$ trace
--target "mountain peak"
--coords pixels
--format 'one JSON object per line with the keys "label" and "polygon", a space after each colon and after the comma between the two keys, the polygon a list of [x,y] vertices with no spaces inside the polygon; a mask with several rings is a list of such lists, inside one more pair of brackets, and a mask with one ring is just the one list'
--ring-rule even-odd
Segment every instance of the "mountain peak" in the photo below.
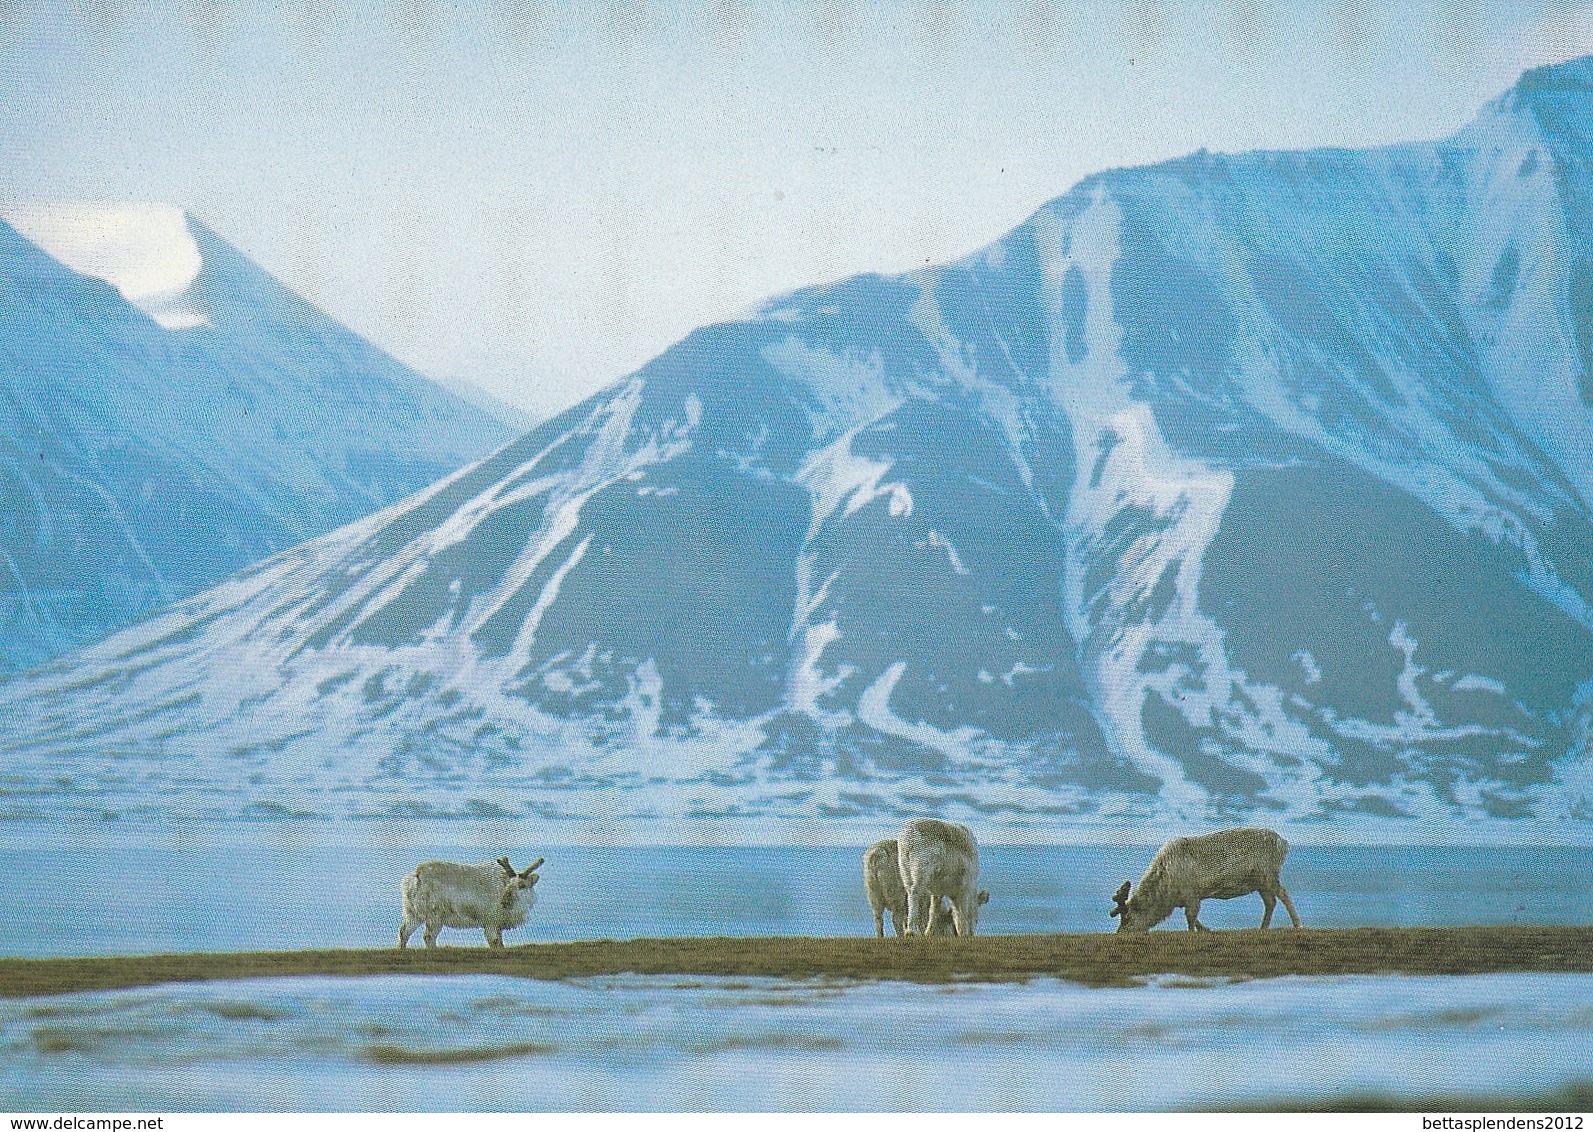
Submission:
{"label": "mountain peak", "polygon": [[148,203],[35,202],[0,206],[0,218],[47,255],[76,273],[111,284],[130,303],[168,331],[206,325],[209,320],[190,292],[204,264],[184,210],[173,205]]}
{"label": "mountain peak", "polygon": [[28,666],[223,578],[249,563],[347,523],[432,482],[510,438],[487,414],[436,387],[302,300],[180,208],[155,204],[0,204],[0,389],[0,466],[6,505],[0,548],[8,569],[0,588],[0,671]]}
{"label": "mountain peak", "polygon": [[1566,92],[1576,91],[1593,92],[1593,55],[1534,68],[1525,72],[1518,81],[1514,90],[1523,94],[1543,91]]}

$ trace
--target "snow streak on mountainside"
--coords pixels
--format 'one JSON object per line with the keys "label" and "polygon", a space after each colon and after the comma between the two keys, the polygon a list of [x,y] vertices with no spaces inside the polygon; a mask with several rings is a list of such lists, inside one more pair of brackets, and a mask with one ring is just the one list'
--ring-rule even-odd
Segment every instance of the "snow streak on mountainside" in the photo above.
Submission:
{"label": "snow streak on mountainside", "polygon": [[508,430],[485,413],[425,381],[299,300],[197,222],[168,206],[32,206],[5,207],[0,225],[0,671],[28,667],[227,576],[243,566],[360,517],[424,486],[509,438]]}
{"label": "snow streak on mountainside", "polygon": [[1574,832],[1593,819],[1588,739],[1593,712],[1593,234],[1585,229],[1593,185],[1593,62],[1534,72],[1453,140],[1381,150],[1207,156],[1093,177],[966,262],[898,278],[862,277],[775,301],[753,319],[699,330],[629,379],[416,497],[264,563],[127,631],[0,689],[12,811],[529,815],[597,828],[887,828],[906,813],[941,812],[1005,833],[1256,820],[1294,828],[1500,834],[1526,816]]}

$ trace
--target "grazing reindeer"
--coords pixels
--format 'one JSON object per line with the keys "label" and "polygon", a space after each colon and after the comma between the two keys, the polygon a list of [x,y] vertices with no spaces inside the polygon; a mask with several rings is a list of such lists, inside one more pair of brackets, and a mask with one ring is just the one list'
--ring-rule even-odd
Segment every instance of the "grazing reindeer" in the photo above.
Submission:
{"label": "grazing reindeer", "polygon": [[980,906],[988,896],[982,899],[978,885],[979,860],[977,844],[968,828],[960,824],[925,818],[908,822],[897,839],[899,872],[908,903],[907,934],[927,934],[936,902],[942,895],[950,901],[953,922],[957,935],[972,936],[976,930]]}
{"label": "grazing reindeer", "polygon": [[1229,899],[1255,892],[1261,895],[1265,910],[1260,927],[1269,928],[1277,898],[1281,898],[1295,928],[1302,926],[1293,904],[1279,877],[1289,844],[1273,830],[1260,828],[1237,828],[1202,836],[1171,839],[1158,851],[1131,897],[1131,882],[1125,881],[1114,894],[1111,915],[1119,918],[1118,932],[1144,932],[1167,918],[1176,907],[1184,907],[1189,931],[1210,930],[1197,919],[1204,899]]}
{"label": "grazing reindeer", "polygon": [[[877,938],[884,938],[884,914],[890,912],[895,933],[899,937],[906,934],[908,917],[908,897],[901,878],[898,857],[898,845],[896,839],[884,839],[871,846],[864,854],[864,886],[873,912]],[[927,935],[956,934],[948,901],[943,896],[937,898]],[[982,890],[977,894],[980,905],[988,902],[989,893]]]}

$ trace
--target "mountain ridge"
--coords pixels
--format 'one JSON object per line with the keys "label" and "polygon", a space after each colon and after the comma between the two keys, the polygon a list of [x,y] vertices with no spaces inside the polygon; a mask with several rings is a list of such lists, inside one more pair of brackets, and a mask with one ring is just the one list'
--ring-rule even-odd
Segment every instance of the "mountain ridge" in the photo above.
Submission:
{"label": "mountain ridge", "polygon": [[[414,490],[508,436],[501,425],[421,378],[294,295],[204,225],[175,210],[158,210],[164,229],[176,217],[196,263],[169,247],[114,247],[101,259],[144,306],[104,279],[79,273],[0,221],[0,388],[7,441],[0,453],[8,518],[0,537],[6,564],[0,599],[6,633],[0,668],[28,667],[218,580],[249,562],[329,530]],[[118,210],[74,210],[67,221],[87,228],[74,250],[92,259],[96,239],[112,244],[144,215],[118,229]],[[175,258],[178,271],[146,261]],[[181,291],[159,290],[174,277]]]}
{"label": "mountain ridge", "polygon": [[930,811],[1006,833],[1248,822],[1400,838],[1416,828],[1490,839],[1530,825],[1584,838],[1593,815],[1593,541],[1579,335],[1593,335],[1579,287],[1593,278],[1593,240],[1568,221],[1567,192],[1593,191],[1593,97],[1555,109],[1553,143],[1517,85],[1452,139],[1375,149],[1195,156],[1089,177],[992,245],[953,264],[892,277],[865,275],[771,300],[748,319],[698,329],[634,374],[411,499],[261,564],[131,630],[0,689],[16,813],[191,811],[219,816],[431,816],[743,831],[830,825],[875,828]]}

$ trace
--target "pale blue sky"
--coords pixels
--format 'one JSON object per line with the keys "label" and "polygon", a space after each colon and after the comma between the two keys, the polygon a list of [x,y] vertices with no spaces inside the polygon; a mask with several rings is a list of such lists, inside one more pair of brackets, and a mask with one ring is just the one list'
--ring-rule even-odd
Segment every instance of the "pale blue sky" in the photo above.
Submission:
{"label": "pale blue sky", "polygon": [[462,377],[541,414],[563,407],[642,363],[694,327],[732,315],[778,292],[867,270],[897,270],[955,258],[988,242],[1088,173],[1194,151],[1366,144],[1444,136],[1529,65],[1593,52],[1593,16],[1576,3],[1126,3],[614,3],[567,6],[535,3],[135,3],[110,0],[57,6],[0,0],[0,200],[161,201],[185,206],[298,290],[399,357],[435,377]]}

